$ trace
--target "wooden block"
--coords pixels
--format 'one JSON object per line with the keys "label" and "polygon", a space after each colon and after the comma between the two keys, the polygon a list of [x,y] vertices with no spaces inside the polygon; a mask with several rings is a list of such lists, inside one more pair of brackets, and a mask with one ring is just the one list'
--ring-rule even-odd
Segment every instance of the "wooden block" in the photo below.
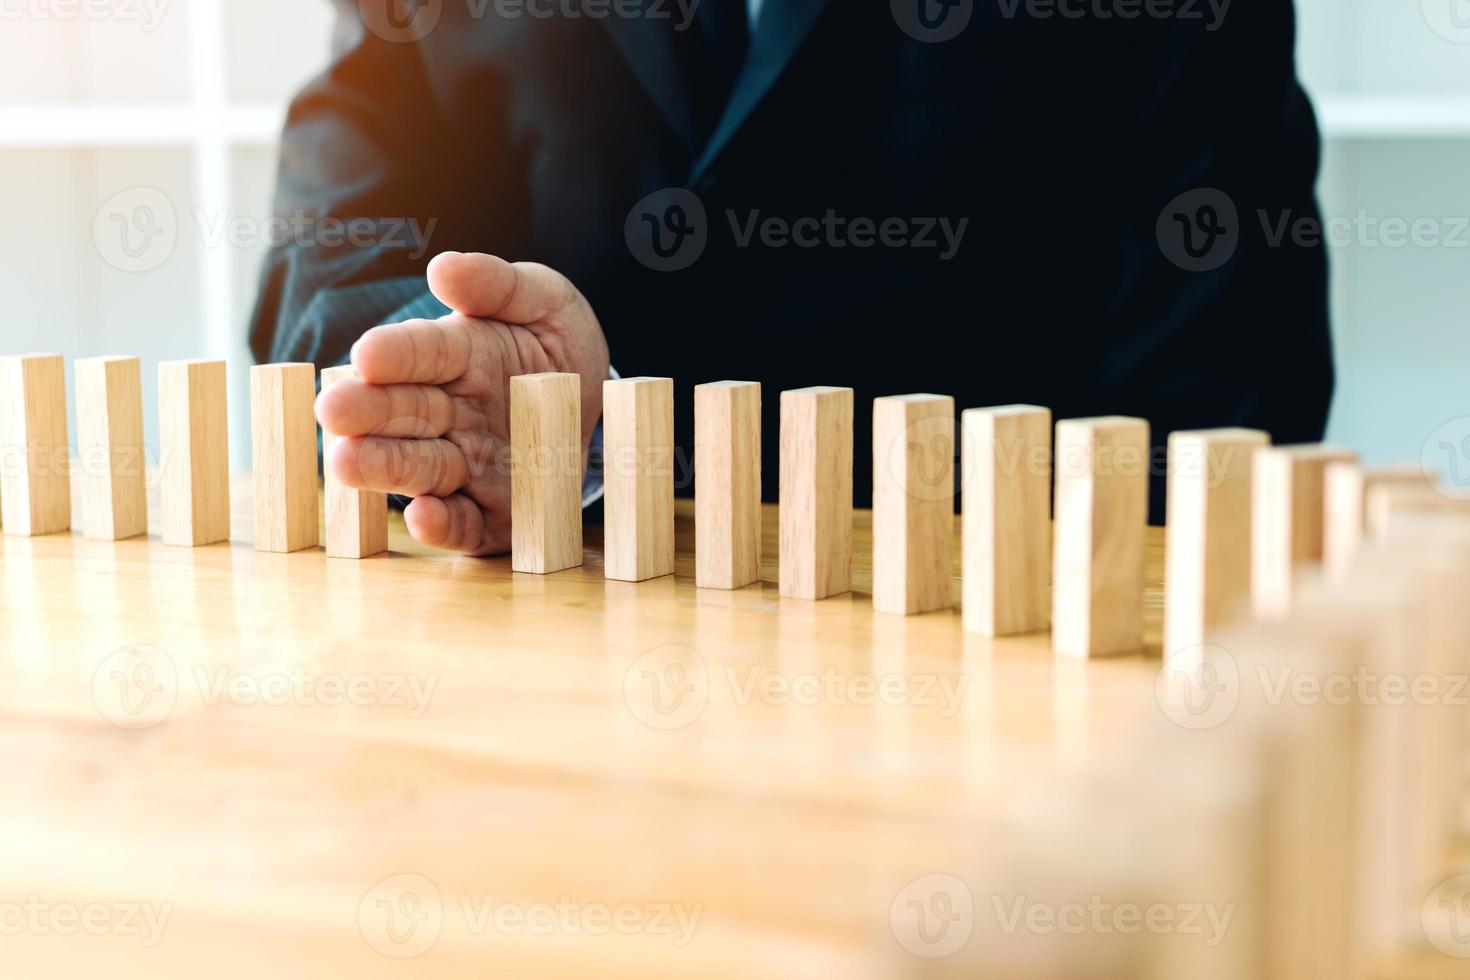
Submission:
{"label": "wooden block", "polygon": [[952,604],[955,425],[954,398],[929,393],[875,398],[873,414],[873,607],[879,611],[908,615],[949,608]]}
{"label": "wooden block", "polygon": [[287,553],[318,546],[320,523],[316,428],[313,408],[316,392],[316,367],[308,363],[282,363],[252,366],[251,388],[256,551]]}
{"label": "wooden block", "polygon": [[1239,428],[1174,432],[1169,436],[1166,538],[1165,626],[1163,655],[1166,659],[1183,650],[1204,645],[1208,632],[1249,611],[1251,568],[1252,475],[1255,450],[1270,443],[1267,433]]}
{"label": "wooden block", "polygon": [[1376,486],[1430,487],[1430,480],[1420,466],[1377,467],[1365,469],[1351,462],[1332,462],[1324,469],[1324,510],[1323,563],[1330,578],[1340,579],[1346,575],[1353,558],[1361,546],[1366,529],[1368,490]]}
{"label": "wooden block", "polygon": [[97,357],[75,361],[81,525],[85,537],[104,540],[120,540],[147,533],[146,465],[144,448],[140,360],[136,357]]}
{"label": "wooden block", "polygon": [[[328,557],[362,559],[385,552],[388,546],[387,516],[387,495],[379,492],[364,491],[342,485],[328,472],[325,477],[326,539],[325,546]],[[358,377],[351,365],[323,369],[320,376],[322,390],[339,381]],[[330,448],[334,438],[323,431],[323,450]]]}
{"label": "wooden block", "polygon": [[26,536],[41,535],[69,530],[71,522],[70,465],[68,447],[64,363],[60,355],[36,354],[0,358],[0,510],[5,534]]}
{"label": "wooden block", "polygon": [[1430,485],[1405,482],[1381,482],[1364,488],[1366,537],[1371,540],[1380,540],[1391,534],[1396,526],[1404,522],[1417,522],[1434,518],[1470,518],[1470,500],[1449,495]]}
{"label": "wooden block", "polygon": [[1273,618],[1283,616],[1290,608],[1294,579],[1300,567],[1323,560],[1325,471],[1330,462],[1356,462],[1356,455],[1351,451],[1320,445],[1262,447],[1256,451],[1253,469],[1252,542],[1252,609],[1257,617]]}
{"label": "wooden block", "polygon": [[1051,525],[1050,514],[1052,415],[1048,408],[1025,405],[966,410],[962,415],[963,451],[963,607],[964,629],[993,637],[1044,631],[1050,624]]}
{"label": "wooden block", "polygon": [[761,390],[757,382],[723,381],[695,386],[696,528],[696,586],[702,588],[737,589],[760,580],[761,534]]}
{"label": "wooden block", "polygon": [[605,381],[603,387],[604,488],[604,552],[605,576],[610,579],[637,582],[674,573],[674,468],[673,379],[640,377]]}
{"label": "wooden block", "polygon": [[1060,654],[1082,658],[1132,652],[1142,649],[1144,551],[1147,526],[1150,434],[1148,422],[1120,416],[1058,421],[1056,428],[1053,595],[1053,649]]}
{"label": "wooden block", "polygon": [[184,360],[159,363],[160,459],[164,544],[194,547],[230,539],[230,499],[226,367],[225,361]]}
{"label": "wooden block", "polygon": [[513,377],[510,383],[512,460],[512,568],[518,572],[547,574],[583,564],[582,514],[583,456],[579,374],[543,373]]}
{"label": "wooden block", "polygon": [[819,386],[781,392],[779,543],[780,547],[779,586],[782,597],[816,600],[851,591],[854,394],[852,388]]}

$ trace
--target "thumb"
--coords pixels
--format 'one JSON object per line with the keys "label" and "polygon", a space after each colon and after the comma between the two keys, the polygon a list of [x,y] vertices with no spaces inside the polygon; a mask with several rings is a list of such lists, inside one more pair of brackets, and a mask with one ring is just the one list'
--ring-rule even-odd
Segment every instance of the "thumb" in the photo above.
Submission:
{"label": "thumb", "polygon": [[566,278],[548,267],[533,263],[510,263],[496,256],[477,253],[443,252],[430,261],[427,271],[428,286],[435,297],[456,312],[469,317],[498,320],[506,323],[524,325],[540,322],[568,304],[576,295],[575,289]]}

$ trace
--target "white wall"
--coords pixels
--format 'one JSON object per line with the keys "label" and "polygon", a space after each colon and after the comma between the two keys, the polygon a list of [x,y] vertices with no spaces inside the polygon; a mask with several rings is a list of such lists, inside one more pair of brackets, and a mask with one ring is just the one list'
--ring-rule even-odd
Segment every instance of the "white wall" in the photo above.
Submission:
{"label": "white wall", "polygon": [[[41,18],[0,20],[0,225],[0,280],[8,314],[0,322],[0,351],[57,350],[71,358],[102,353],[135,353],[144,357],[149,441],[156,440],[153,363],[178,356],[229,356],[232,374],[232,439],[236,466],[248,464],[248,415],[244,329],[262,246],[253,240],[210,246],[205,231],[222,216],[260,221],[268,216],[277,115],[291,91],[324,62],[331,14],[326,0],[141,0],[115,9],[152,12],[142,20]],[[1470,0],[1300,0],[1300,65],[1329,131],[1321,196],[1327,216],[1351,219],[1361,211],[1377,219],[1434,219],[1443,238],[1470,209]],[[1377,461],[1418,458],[1427,438],[1444,422],[1470,413],[1470,234],[1468,229],[1453,244],[1387,246],[1370,236],[1333,246],[1333,299],[1340,382],[1329,434]],[[154,188],[172,209],[177,242],[168,258],[143,271],[125,271],[107,260],[112,246],[94,239],[93,218],[114,195],[136,188]],[[191,47],[208,43],[225,54],[189,58]],[[1393,125],[1415,114],[1423,118],[1404,135]],[[223,95],[210,95],[222,59]]]}

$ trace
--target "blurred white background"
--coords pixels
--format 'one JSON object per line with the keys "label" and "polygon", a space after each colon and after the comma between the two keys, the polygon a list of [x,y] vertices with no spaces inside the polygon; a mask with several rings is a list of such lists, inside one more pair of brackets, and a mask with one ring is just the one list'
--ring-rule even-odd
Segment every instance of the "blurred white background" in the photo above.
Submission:
{"label": "blurred white background", "polygon": [[[6,301],[0,328],[0,352],[57,351],[69,357],[128,352],[143,356],[148,441],[156,449],[155,361],[196,356],[228,356],[232,373],[232,452],[237,466],[247,465],[249,447],[245,333],[270,207],[276,137],[290,93],[325,62],[332,13],[326,0],[99,0],[89,7],[70,0],[0,0],[0,281]],[[1333,245],[1333,305],[1340,381],[1328,437],[1358,448],[1371,463],[1419,459],[1428,437],[1444,422],[1470,414],[1470,170],[1470,0],[1299,0],[1299,67],[1316,101],[1327,140],[1321,195],[1326,216],[1344,224]],[[107,226],[116,213],[148,217],[153,225],[178,230],[168,258],[131,272],[120,232],[141,235],[149,229]],[[1425,219],[1419,242],[1385,221],[1411,226]]]}

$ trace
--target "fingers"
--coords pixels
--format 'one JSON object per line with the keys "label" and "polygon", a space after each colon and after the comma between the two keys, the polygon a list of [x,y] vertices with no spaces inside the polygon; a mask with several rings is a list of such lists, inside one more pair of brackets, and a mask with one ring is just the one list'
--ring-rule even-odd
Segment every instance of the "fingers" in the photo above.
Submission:
{"label": "fingers", "polygon": [[439,387],[415,384],[372,385],[353,379],[344,380],[322,390],[316,401],[316,416],[324,430],[336,436],[385,436],[395,438],[434,438],[443,435],[454,427],[456,408],[453,398]]}
{"label": "fingers", "polygon": [[375,327],[365,332],[352,348],[351,359],[361,381],[378,385],[411,383],[433,385],[449,384],[464,375],[470,365],[472,342],[468,323],[453,317],[440,320],[415,320]]}
{"label": "fingers", "polygon": [[424,495],[447,496],[464,486],[467,478],[467,466],[464,456],[454,444],[442,439],[402,439],[377,436],[335,438],[328,452],[326,461],[334,477],[344,485],[360,489],[414,496]]}
{"label": "fingers", "polygon": [[568,279],[548,267],[534,263],[509,263],[495,256],[473,253],[445,252],[435,257],[428,267],[427,276],[430,289],[439,300],[461,315],[522,325],[540,322],[573,301],[578,294]]}
{"label": "fingers", "polygon": [[455,494],[447,497],[423,496],[415,498],[404,511],[405,521],[412,536],[426,546],[476,555],[500,554],[509,550],[509,527],[495,527],[488,521],[484,510],[465,494]]}

